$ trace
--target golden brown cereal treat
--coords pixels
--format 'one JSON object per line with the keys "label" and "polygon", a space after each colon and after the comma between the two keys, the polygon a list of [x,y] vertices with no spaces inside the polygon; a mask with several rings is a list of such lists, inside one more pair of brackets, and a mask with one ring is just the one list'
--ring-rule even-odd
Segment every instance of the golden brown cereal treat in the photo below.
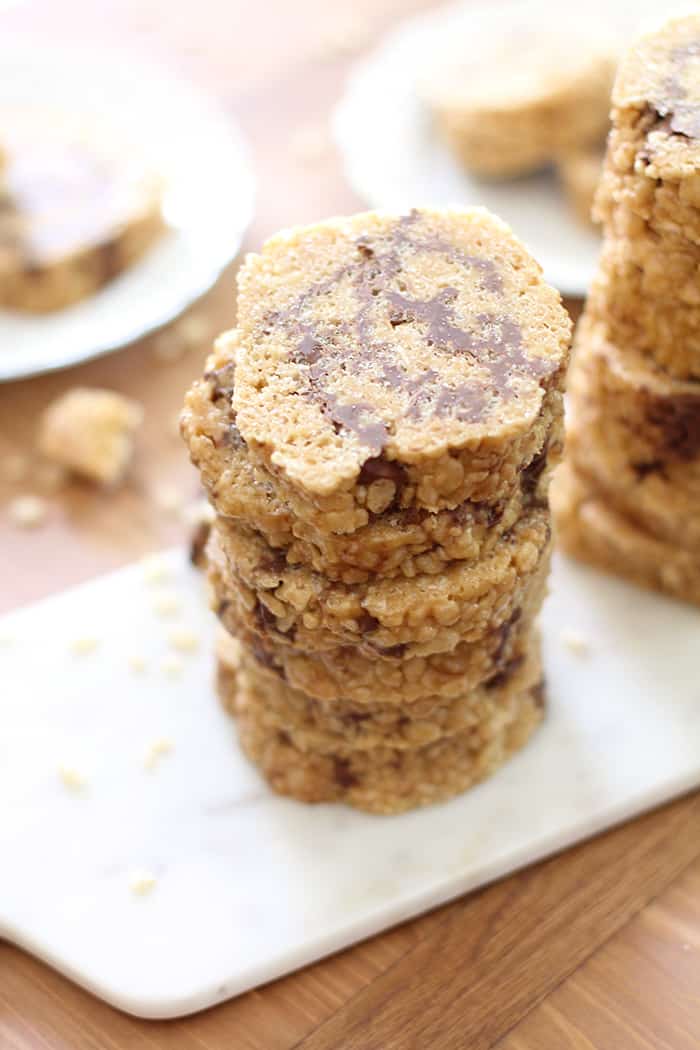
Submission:
{"label": "golden brown cereal treat", "polygon": [[685,550],[676,543],[665,542],[644,530],[634,518],[623,513],[601,492],[597,485],[569,463],[564,463],[557,473],[552,488],[552,503],[556,524],[558,541],[562,549],[571,555],[609,572],[621,575],[640,585],[664,592],[676,598],[700,605],[700,553]]}
{"label": "golden brown cereal treat", "polygon": [[571,408],[567,442],[568,458],[598,483],[619,509],[635,517],[644,528],[667,540],[700,551],[700,384],[672,380],[648,358],[627,347],[623,350],[602,338],[602,328],[585,318],[577,335],[575,364],[570,384]]}
{"label": "golden brown cereal treat", "polygon": [[609,340],[622,348],[633,347],[647,355],[679,379],[700,378],[700,248],[688,241],[671,235],[660,236],[645,228],[631,236],[610,237],[604,245],[598,271],[592,285],[586,308],[587,315],[605,324]]}
{"label": "golden brown cereal treat", "polygon": [[544,693],[541,683],[497,706],[480,725],[438,740],[424,747],[407,750],[383,747],[340,754],[321,754],[301,751],[284,731],[272,729],[260,720],[258,707],[241,705],[237,715],[240,740],[244,751],[258,766],[274,791],[307,802],[342,801],[373,813],[390,814],[444,800],[461,792],[492,773],[525,744],[543,717]]}
{"label": "golden brown cereal treat", "polygon": [[131,461],[135,433],[143,420],[143,410],[140,404],[112,391],[82,387],[74,387],[49,405],[41,420],[38,446],[44,456],[76,473],[103,484],[115,484],[122,479]]}
{"label": "golden brown cereal treat", "polygon": [[419,508],[397,509],[391,506],[379,513],[370,513],[369,524],[348,535],[329,533],[295,517],[290,505],[277,493],[274,475],[251,461],[231,409],[227,414],[226,428],[216,440],[225,442],[227,463],[224,473],[211,472],[211,439],[194,431],[193,420],[207,410],[208,405],[232,398],[235,370],[232,364],[196,383],[188,394],[189,406],[182,417],[182,427],[193,461],[200,471],[211,498],[220,513],[259,530],[271,546],[282,549],[289,565],[305,565],[333,579],[350,584],[365,582],[371,574],[388,577],[441,572],[449,560],[474,560],[488,553],[528,507],[545,506],[551,472],[560,459],[563,445],[563,422],[556,423],[547,439],[546,446],[520,474],[519,483],[510,495],[492,504],[467,501],[456,508],[433,513]]}
{"label": "golden brown cereal treat", "polygon": [[581,222],[590,226],[593,222],[591,213],[596,190],[601,176],[604,152],[604,143],[593,143],[575,147],[561,154],[557,159],[557,169],[571,208]]}
{"label": "golden brown cereal treat", "polygon": [[493,38],[477,43],[458,39],[453,51],[436,53],[434,67],[424,76],[421,92],[432,112],[436,127],[462,166],[478,175],[498,178],[519,176],[549,165],[564,150],[598,142],[606,133],[614,65],[608,46],[579,34],[576,47],[572,50],[569,37],[545,25],[516,26],[505,32],[502,23]]}
{"label": "golden brown cereal treat", "polygon": [[[516,486],[519,473],[539,452],[561,413],[561,394],[568,355],[570,323],[557,294],[542,281],[540,269],[504,224],[480,209],[414,212],[401,218],[371,213],[287,232],[269,240],[260,256],[250,256],[239,274],[239,325],[236,337],[219,342],[208,369],[215,372],[237,360],[233,408],[250,456],[275,474],[277,489],[298,517],[328,533],[351,533],[391,506],[436,511],[466,502],[500,499]],[[209,438],[213,475],[227,470],[225,402],[189,419],[186,431]]]}
{"label": "golden brown cereal treat", "polygon": [[451,652],[419,656],[412,655],[406,646],[368,654],[355,647],[343,647],[325,652],[309,653],[277,641],[272,635],[247,631],[237,619],[234,605],[218,609],[222,624],[240,639],[249,653],[260,664],[295,688],[318,700],[402,705],[431,696],[454,698],[477,687],[500,672],[528,645],[534,623],[546,592],[544,580],[538,592],[532,591],[508,619],[475,643],[461,642]]}
{"label": "golden brown cereal treat", "polygon": [[61,309],[92,294],[140,258],[165,229],[161,211],[161,189],[158,181],[126,156],[109,155],[84,138],[79,139],[46,125],[12,141],[12,151],[3,174],[3,198],[0,210],[0,306],[38,313]]}
{"label": "golden brown cereal treat", "polygon": [[231,524],[224,526],[220,519],[215,525],[208,551],[212,582],[218,602],[231,602],[247,631],[268,633],[306,651],[324,651],[346,645],[357,646],[371,654],[405,644],[415,656],[452,650],[460,641],[475,641],[504,622],[523,601],[531,589],[538,590],[548,569],[550,528],[549,510],[538,510],[519,520],[488,557],[476,563],[450,562],[441,574],[373,581],[353,587],[333,582],[302,567],[291,567],[259,537]]}
{"label": "golden brown cereal treat", "polygon": [[407,704],[358,704],[348,701],[326,703],[314,699],[292,688],[241,650],[241,662],[232,670],[228,659],[219,660],[219,693],[224,704],[233,714],[238,709],[255,708],[257,718],[261,726],[287,733],[292,744],[305,752],[342,755],[357,749],[365,750],[378,747],[389,747],[402,750],[425,746],[438,739],[476,728],[492,719],[498,708],[510,702],[511,698],[538,683],[543,676],[538,641],[531,637],[528,649],[521,651],[498,673],[473,691],[453,699],[429,697]]}

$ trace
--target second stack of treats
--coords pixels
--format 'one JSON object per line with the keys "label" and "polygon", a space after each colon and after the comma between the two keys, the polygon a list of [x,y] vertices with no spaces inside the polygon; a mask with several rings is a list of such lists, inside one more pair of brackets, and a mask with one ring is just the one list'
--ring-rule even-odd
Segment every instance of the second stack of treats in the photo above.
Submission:
{"label": "second stack of treats", "polygon": [[613,125],[595,208],[606,232],[601,261],[576,338],[576,353],[571,375],[566,467],[557,479],[553,493],[560,542],[570,553],[639,582],[700,604],[700,15],[671,20],[662,29],[639,39],[622,62],[613,92]]}
{"label": "second stack of treats", "polygon": [[182,429],[217,514],[208,550],[209,576],[216,610],[232,641],[222,653],[219,679],[223,702],[237,715],[241,744],[277,791],[306,801],[341,800],[374,812],[395,812],[451,796],[493,771],[525,742],[542,717],[544,698],[536,618],[544,595],[550,557],[549,475],[562,449],[562,393],[569,353],[570,325],[557,293],[542,280],[540,269],[504,223],[480,209],[414,212],[401,216],[368,213],[281,233],[245,261],[239,275],[238,327],[219,339],[205,374],[188,393]]}

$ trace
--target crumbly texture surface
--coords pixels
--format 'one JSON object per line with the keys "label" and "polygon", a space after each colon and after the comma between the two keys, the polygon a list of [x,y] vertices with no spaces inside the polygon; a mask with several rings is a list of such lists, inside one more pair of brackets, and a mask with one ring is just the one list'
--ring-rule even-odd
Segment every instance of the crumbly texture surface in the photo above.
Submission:
{"label": "crumbly texture surface", "polygon": [[646,530],[670,542],[700,551],[700,384],[673,380],[645,356],[628,348],[621,349],[603,338],[601,328],[586,318],[577,334],[575,362],[570,382],[571,407],[567,441],[568,459],[596,481],[620,510],[635,517]]}
{"label": "crumbly texture surface", "polygon": [[596,199],[596,211],[600,220],[614,228],[617,235],[629,235],[640,221],[656,234],[678,236],[700,246],[700,72],[700,15],[670,20],[662,31],[641,38],[629,52],[619,68],[613,92],[613,128],[609,139],[605,170]]}
{"label": "crumbly texture surface", "polygon": [[508,619],[531,590],[538,591],[549,567],[550,533],[549,510],[534,511],[518,521],[508,536],[504,537],[488,558],[476,563],[450,563],[441,574],[383,580],[352,586],[334,583],[301,567],[289,567],[257,535],[217,522],[208,551],[210,578],[219,604],[230,602],[247,630],[268,635],[306,651],[324,651],[342,646],[355,646],[370,654],[405,645],[415,656],[449,651],[462,641],[476,641]]}
{"label": "crumbly texture surface", "polygon": [[304,752],[345,755],[353,751],[384,747],[402,750],[425,746],[435,741],[491,722],[499,708],[509,704],[514,696],[537,684],[542,678],[541,658],[536,640],[528,635],[525,647],[515,655],[504,669],[472,691],[452,699],[429,697],[407,704],[358,704],[351,701],[331,702],[318,701],[291,687],[248,655],[244,647],[232,667],[224,652],[219,662],[218,684],[221,700],[231,713],[254,707],[260,725],[286,733],[293,745]]}
{"label": "crumbly texture surface", "polygon": [[559,544],[564,551],[605,571],[621,575],[642,586],[663,592],[675,598],[700,605],[700,553],[686,550],[676,543],[666,542],[645,530],[635,518],[620,511],[596,483],[570,463],[565,463],[558,471],[552,487],[552,502]]}
{"label": "crumbly texture surface", "polygon": [[473,561],[489,553],[503,534],[508,532],[526,509],[545,506],[552,471],[560,460],[563,447],[563,421],[558,420],[547,437],[545,446],[521,472],[511,493],[494,502],[466,501],[454,508],[433,513],[416,507],[401,509],[395,500],[386,508],[383,499],[377,499],[382,479],[378,477],[363,498],[366,504],[384,509],[368,510],[369,523],[351,533],[331,533],[295,516],[292,506],[279,493],[274,474],[252,461],[230,408],[225,412],[225,424],[215,437],[216,447],[225,446],[226,465],[222,467],[221,456],[212,457],[212,437],[197,432],[195,420],[207,412],[209,405],[222,401],[229,407],[235,384],[235,368],[226,366],[195,384],[188,395],[189,406],[182,418],[183,434],[215,507],[221,515],[260,531],[269,545],[282,551],[288,565],[304,565],[335,580],[350,584],[362,583],[373,576],[389,577],[439,573],[449,561]]}
{"label": "crumbly texture surface", "polygon": [[581,223],[589,226],[593,224],[592,211],[596,190],[601,177],[604,153],[604,142],[595,142],[575,147],[562,152],[557,158],[557,171],[563,185],[570,207]]}
{"label": "crumbly texture surface", "polygon": [[419,88],[431,111],[436,127],[460,163],[469,170],[484,177],[503,178],[526,174],[550,164],[561,151],[598,141],[605,135],[615,59],[601,41],[578,37],[576,48],[549,24],[526,26],[499,27],[498,32],[475,47],[473,41],[456,40],[451,51],[437,53]]}
{"label": "crumbly texture surface", "polygon": [[164,231],[159,180],[126,157],[106,153],[86,136],[79,138],[63,129],[59,122],[42,124],[36,128],[31,120],[23,133],[18,133],[8,142],[8,162],[2,174],[0,221],[0,306],[36,313],[55,311],[83,299],[97,291],[140,258]]}
{"label": "crumbly texture surface", "polygon": [[339,754],[330,754],[302,751],[286,732],[270,727],[255,705],[242,706],[236,711],[239,736],[243,750],[259,768],[274,791],[308,803],[339,801],[373,813],[390,815],[453,797],[497,770],[510,756],[524,746],[543,718],[544,690],[539,684],[494,709],[480,724],[421,747],[408,750],[385,746]]}
{"label": "crumbly texture surface", "polygon": [[543,578],[538,589],[532,589],[506,620],[475,642],[460,642],[451,651],[419,655],[407,646],[396,646],[390,650],[365,652],[361,647],[347,646],[323,651],[309,652],[293,647],[270,630],[249,631],[240,620],[235,603],[214,603],[226,633],[238,638],[258,663],[295,688],[318,700],[401,705],[429,697],[454,698],[469,691],[501,672],[525,646],[546,593],[546,582]]}
{"label": "crumbly texture surface", "polygon": [[592,285],[587,304],[587,316],[606,326],[609,341],[621,347],[630,347],[642,352],[680,380],[700,378],[700,247],[676,235],[657,235],[643,224],[630,236],[622,235],[608,238],[601,254],[598,271]]}
{"label": "crumbly texture surface", "polygon": [[[220,342],[208,366],[211,373],[235,363],[234,419],[252,457],[275,475],[277,488],[297,516],[325,532],[352,533],[391,505],[439,511],[466,502],[499,499],[514,488],[519,471],[537,455],[561,413],[561,395],[569,349],[570,323],[557,293],[542,281],[541,271],[507,227],[483,210],[415,211],[402,217],[370,213],[289,231],[268,241],[260,255],[249,256],[239,275],[239,316],[236,336]],[[222,440],[228,422],[224,398],[201,414],[188,399],[186,432],[210,439],[213,474],[221,473],[227,460]]]}
{"label": "crumbly texture surface", "polygon": [[103,484],[113,485],[121,481],[128,469],[133,454],[134,436],[143,419],[143,409],[140,404],[112,391],[93,388],[75,387],[59,397],[49,405],[41,419],[38,443],[41,453],[53,462],[93,481]]}

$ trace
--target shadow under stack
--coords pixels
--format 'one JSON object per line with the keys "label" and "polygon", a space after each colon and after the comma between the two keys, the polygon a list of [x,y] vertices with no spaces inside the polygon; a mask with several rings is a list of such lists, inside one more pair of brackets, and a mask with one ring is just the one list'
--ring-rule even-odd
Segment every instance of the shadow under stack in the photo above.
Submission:
{"label": "shadow under stack", "polygon": [[204,375],[188,393],[182,431],[217,514],[207,552],[213,602],[223,626],[218,675],[222,701],[236,715],[242,745],[276,791],[306,801],[342,800],[372,812],[391,813],[450,797],[489,774],[524,743],[543,717],[544,695],[536,618],[545,593],[551,545],[548,481],[562,450],[562,401],[571,327],[557,293],[543,282],[540,269],[504,224],[482,209],[413,212],[403,216],[369,213],[281,233],[245,261],[239,275],[238,327],[219,339]]}

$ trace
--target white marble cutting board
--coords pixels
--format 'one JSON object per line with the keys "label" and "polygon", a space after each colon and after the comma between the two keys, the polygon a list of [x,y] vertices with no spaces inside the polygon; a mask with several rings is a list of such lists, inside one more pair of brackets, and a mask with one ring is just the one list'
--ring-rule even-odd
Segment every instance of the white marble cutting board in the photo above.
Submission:
{"label": "white marble cutting board", "polygon": [[[237,750],[234,727],[216,704],[211,686],[213,622],[205,607],[201,580],[178,551],[165,556],[169,580],[147,583],[142,566],[135,566],[8,616],[0,622],[0,931],[111,1003],[137,1015],[170,1018],[214,1004],[522,866],[700,784],[700,612],[658,598],[558,559],[544,619],[550,711],[547,723],[528,748],[490,781],[451,803],[393,818],[371,817],[341,806],[308,807],[273,796]],[[167,634],[179,624],[199,635],[199,651],[180,654],[179,677]],[[168,738],[173,749],[148,770],[145,760],[154,742]],[[590,643],[588,655],[574,653],[561,633],[576,632]],[[149,894],[135,894],[131,881],[141,871],[157,879]],[[72,790],[58,775],[62,766],[85,778],[83,790]],[[154,613],[154,603],[167,608],[175,595],[183,612],[169,621]],[[94,635],[99,644],[90,652],[75,653],[71,643]],[[129,668],[130,656],[147,661],[142,673]]]}

